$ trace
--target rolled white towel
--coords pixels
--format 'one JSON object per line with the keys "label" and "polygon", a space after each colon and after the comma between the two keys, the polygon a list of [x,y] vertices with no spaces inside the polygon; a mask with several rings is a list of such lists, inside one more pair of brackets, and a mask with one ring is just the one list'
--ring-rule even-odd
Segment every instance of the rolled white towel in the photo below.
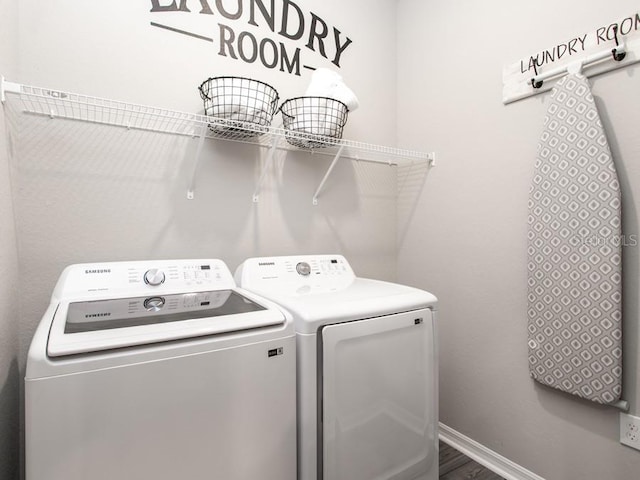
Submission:
{"label": "rolled white towel", "polygon": [[337,72],[324,68],[319,68],[314,71],[309,85],[304,96],[321,96],[336,99],[346,104],[349,111],[354,111],[360,106],[356,95],[344,82],[342,78]]}

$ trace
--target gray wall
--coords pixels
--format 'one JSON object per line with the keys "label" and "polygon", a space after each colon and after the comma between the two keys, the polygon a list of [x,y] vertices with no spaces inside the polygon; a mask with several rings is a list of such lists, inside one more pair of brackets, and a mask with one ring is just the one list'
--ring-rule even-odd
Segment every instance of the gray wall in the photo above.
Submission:
{"label": "gray wall", "polygon": [[[5,120],[0,106],[0,271],[2,275],[0,279],[0,480],[12,480],[17,478],[19,463],[19,393],[20,377],[18,371],[18,308],[16,282],[18,275],[18,269],[13,210],[9,176],[9,147],[5,133]],[[18,13],[17,2],[10,0],[0,0],[0,74],[9,78],[17,73],[17,35]]]}
{"label": "gray wall", "polygon": [[[526,332],[526,240],[527,196],[548,93],[506,106],[502,104],[502,68],[524,56],[638,12],[637,0],[617,0],[605,3],[590,0],[515,2],[511,0],[447,1],[400,0],[398,14],[399,36],[398,52],[399,143],[407,147],[436,150],[439,164],[431,173],[399,252],[399,280],[431,290],[440,298],[440,421],[549,480],[590,480],[638,478],[640,452],[618,444],[618,414],[615,409],[599,407],[537,385],[528,377]],[[624,200],[624,234],[637,236],[640,193],[640,64],[600,76],[591,81],[620,174]],[[640,415],[638,246],[624,248],[624,397],[630,401],[632,414]]]}
{"label": "gray wall", "polygon": [[[279,153],[260,193],[260,203],[251,200],[266,152],[253,146],[207,141],[198,169],[194,201],[185,198],[194,163],[195,139],[24,114],[19,100],[13,94],[7,102],[6,117],[16,153],[9,159],[20,266],[19,288],[20,314],[2,320],[0,327],[11,330],[10,349],[1,353],[0,373],[12,367],[8,396],[17,397],[15,355],[22,376],[33,332],[48,304],[51,292],[62,269],[70,263],[165,258],[223,258],[233,271],[246,256],[334,252],[346,255],[361,275],[390,279],[396,277],[397,170],[386,165],[341,161],[327,182],[318,206],[312,206],[312,196],[330,163],[330,156]],[[215,37],[219,22],[285,43],[290,48],[301,48],[302,62],[313,66],[335,68],[332,63],[306,48],[304,41],[286,41],[264,27],[247,26],[246,18],[235,23],[220,16],[199,16],[200,2],[191,0],[191,14],[151,13],[151,1],[84,2],[24,0],[9,2],[14,11],[19,8],[19,24],[13,16],[11,25],[18,25],[20,69],[8,79],[31,85],[189,112],[200,112],[203,107],[196,87],[209,76],[232,75],[253,77],[274,85],[284,100],[304,93],[312,71],[303,68],[300,77],[219,56],[217,45],[150,26],[151,20]],[[350,115],[344,137],[377,144],[394,145],[396,72],[387,66],[395,64],[395,4],[394,0],[314,1],[296,2],[308,18],[311,10],[354,41],[343,54],[340,72],[359,97],[361,108]],[[3,210],[10,199],[3,184]],[[12,419],[19,418],[14,403],[9,412]],[[7,160],[2,153],[0,169],[7,169]],[[16,353],[15,333],[20,336]],[[3,240],[2,248],[14,248]]]}
{"label": "gray wall", "polygon": [[[400,280],[431,290],[440,297],[441,421],[548,479],[633,479],[640,466],[640,453],[618,445],[617,414],[534,385],[527,373],[525,304],[526,200],[545,103],[545,95],[505,107],[501,102],[501,67],[527,53],[637,10],[632,0],[617,0],[604,6],[594,1],[550,2],[377,0],[297,2],[332,22],[355,41],[345,54],[342,72],[364,105],[351,116],[345,136],[377,144],[396,143],[396,110],[394,92],[398,91],[398,146],[438,152],[439,162],[424,184],[424,172],[409,172],[398,192],[394,169],[348,162],[340,164],[317,208],[309,201],[329,162],[325,158],[291,155],[279,157],[257,206],[250,202],[261,161],[255,148],[208,143],[192,202],[185,200],[193,140],[23,115],[14,98],[7,105],[14,154],[10,159],[0,142],[0,171],[10,170],[13,196],[9,196],[7,175],[0,175],[0,267],[4,277],[0,286],[0,438],[1,474],[10,479],[15,472],[19,379],[33,330],[44,310],[57,275],[66,264],[84,261],[201,256],[223,257],[233,269],[246,255],[333,252],[346,254],[359,274],[394,280],[397,266]],[[273,84],[285,98],[302,93],[309,78],[256,70],[255,66],[220,58],[208,45],[150,28],[149,2],[112,1],[108,3],[24,0],[18,1],[0,0],[0,74],[25,83],[186,111],[201,109],[194,86],[208,76],[223,74],[257,76]],[[592,79],[619,167],[625,198],[625,234],[637,234],[639,185],[639,66]],[[640,414],[638,375],[638,250],[625,250],[625,393],[634,413]],[[20,313],[13,301],[16,284],[5,280],[18,276],[11,201],[15,207],[20,265]],[[182,27],[214,28],[200,18]],[[21,35],[18,70],[17,30]]]}
{"label": "gray wall", "polygon": [[[21,361],[22,365],[34,330],[46,306],[56,280],[64,266],[72,263],[131,259],[209,257],[224,259],[233,271],[246,256],[338,252],[350,258],[357,272],[376,277],[393,278],[396,271],[396,172],[389,166],[342,161],[328,181],[317,208],[310,201],[332,158],[306,154],[278,154],[256,205],[251,199],[266,152],[253,146],[207,141],[198,169],[194,201],[185,198],[193,166],[196,139],[22,114],[18,100],[10,98],[8,113],[16,143],[16,159],[11,166],[21,270]],[[226,75],[252,76],[275,86],[283,100],[304,93],[312,71],[303,68],[299,77],[218,55],[218,45],[150,26],[151,20],[195,32],[214,34],[220,23],[232,24],[238,34],[244,30],[300,48],[303,63],[318,67],[336,67],[300,42],[289,42],[265,28],[247,25],[246,16],[235,23],[218,15],[199,15],[200,1],[191,1],[192,13],[150,13],[151,2],[80,2],[24,0],[20,2],[20,77],[24,83],[112,99],[199,113],[203,106],[196,87],[209,76]],[[362,9],[371,7],[371,1],[360,0],[344,5],[336,0],[299,3],[303,12],[313,12],[354,41],[342,55],[340,72],[359,98],[362,106],[350,115],[344,137],[380,144],[391,144],[395,139],[394,95],[380,96],[380,92],[396,92],[394,70],[379,68],[372,77],[371,66],[395,64],[395,1],[377,0],[365,25],[361,20]]]}

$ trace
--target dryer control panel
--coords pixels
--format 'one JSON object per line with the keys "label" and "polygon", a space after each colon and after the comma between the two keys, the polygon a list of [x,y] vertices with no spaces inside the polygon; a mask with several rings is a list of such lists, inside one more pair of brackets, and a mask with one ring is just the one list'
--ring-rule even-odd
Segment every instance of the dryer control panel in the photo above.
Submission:
{"label": "dryer control panel", "polygon": [[218,290],[234,288],[235,282],[226,264],[218,259],[193,259],[191,260],[175,260],[124,262],[115,262],[71,265],[65,269],[54,293],[55,298],[61,299],[79,295],[84,297],[88,295],[102,296],[106,293],[113,294],[124,292],[128,295],[162,293],[168,292],[177,293],[204,290]]}
{"label": "dryer control panel", "polygon": [[299,256],[265,257],[247,259],[236,271],[235,278],[237,284],[249,290],[262,291],[288,291],[292,289],[303,292],[340,289],[350,285],[356,278],[352,268],[344,257],[340,255],[301,255]]}

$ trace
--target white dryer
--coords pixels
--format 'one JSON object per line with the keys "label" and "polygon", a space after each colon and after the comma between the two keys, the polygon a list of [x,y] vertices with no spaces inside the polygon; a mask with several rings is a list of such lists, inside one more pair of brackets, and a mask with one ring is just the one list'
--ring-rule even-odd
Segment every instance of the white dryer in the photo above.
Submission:
{"label": "white dryer", "polygon": [[271,302],[237,288],[227,267],[221,260],[176,260],[72,265],[64,270],[53,292],[51,302],[33,338],[28,357],[25,382],[26,480],[165,480],[206,478],[292,480],[296,479],[295,335],[291,318]]}
{"label": "white dryer", "polygon": [[438,300],[428,292],[401,285],[356,277],[348,262],[340,255],[250,258],[236,270],[236,281],[241,287],[271,299],[293,315],[296,329],[298,369],[298,480],[438,480],[438,400],[435,310]]}

